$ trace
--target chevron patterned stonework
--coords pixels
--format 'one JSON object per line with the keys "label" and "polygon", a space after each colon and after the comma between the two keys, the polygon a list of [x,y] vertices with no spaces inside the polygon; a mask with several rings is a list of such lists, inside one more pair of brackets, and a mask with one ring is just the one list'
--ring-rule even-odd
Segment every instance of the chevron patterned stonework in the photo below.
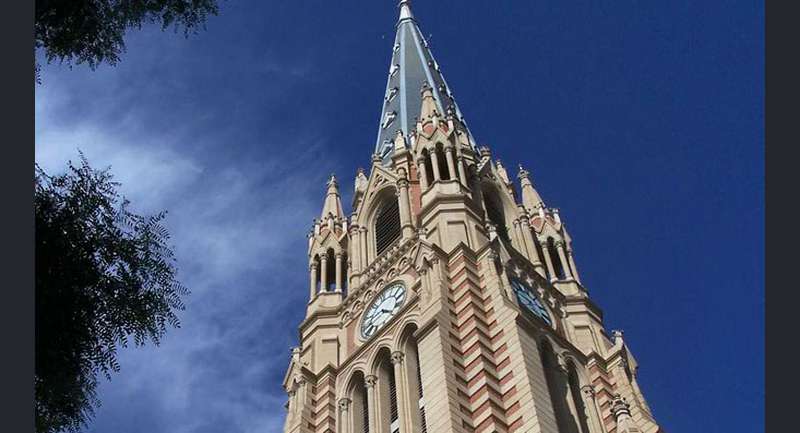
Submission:
{"label": "chevron patterned stonework", "polygon": [[402,1],[381,113],[378,137],[370,169],[356,173],[351,215],[345,215],[336,177],[329,179],[320,218],[314,221],[308,237],[309,295],[305,318],[299,327],[300,345],[293,349],[283,384],[287,393],[285,433],[662,433],[635,379],[638,366],[620,331],[607,334],[601,310],[589,297],[577,269],[570,236],[558,210],[545,205],[526,170],[519,166],[516,185],[501,161],[493,159],[490,149],[477,146],[411,11],[409,0]]}

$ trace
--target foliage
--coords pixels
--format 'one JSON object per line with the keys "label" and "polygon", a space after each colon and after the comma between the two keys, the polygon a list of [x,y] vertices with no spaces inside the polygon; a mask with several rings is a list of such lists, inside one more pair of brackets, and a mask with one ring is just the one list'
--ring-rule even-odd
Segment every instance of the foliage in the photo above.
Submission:
{"label": "foliage", "polygon": [[158,345],[168,326],[180,327],[176,312],[185,308],[180,298],[189,291],[175,279],[176,269],[172,250],[166,243],[171,236],[161,224],[166,212],[150,216],[141,216],[128,211],[128,201],[120,197],[109,170],[94,171],[82,155],[80,167],[70,162],[66,173],[51,177],[37,165],[35,171],[35,217],[36,251],[35,258],[36,336],[35,387],[37,432],[77,431],[90,421],[99,402],[96,393],[97,377],[100,373],[110,380],[112,372],[118,372],[117,347],[127,347],[131,340],[137,347],[149,341]]}
{"label": "foliage", "polygon": [[43,48],[48,62],[56,59],[69,62],[86,63],[93,69],[104,61],[112,65],[118,63],[120,54],[126,49],[123,38],[127,28],[140,28],[144,24],[151,23],[160,24],[163,30],[173,25],[176,31],[181,28],[186,36],[204,24],[209,15],[216,15],[218,11],[217,0],[35,0],[35,48]]}

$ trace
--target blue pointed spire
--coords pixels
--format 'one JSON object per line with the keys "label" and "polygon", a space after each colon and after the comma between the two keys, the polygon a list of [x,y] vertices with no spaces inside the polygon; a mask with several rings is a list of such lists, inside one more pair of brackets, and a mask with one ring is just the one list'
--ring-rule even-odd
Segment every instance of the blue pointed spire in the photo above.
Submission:
{"label": "blue pointed spire", "polygon": [[[409,0],[401,0],[399,4],[400,11],[391,62],[389,67],[386,91],[383,101],[375,153],[381,156],[384,163],[388,163],[394,150],[394,139],[399,129],[406,137],[415,127],[415,119],[419,118],[422,99],[420,91],[426,82],[430,85],[439,113],[446,113],[450,109],[454,110],[456,117],[466,126],[461,113],[444,78],[412,13]],[[474,148],[474,138],[467,127],[468,140]]]}

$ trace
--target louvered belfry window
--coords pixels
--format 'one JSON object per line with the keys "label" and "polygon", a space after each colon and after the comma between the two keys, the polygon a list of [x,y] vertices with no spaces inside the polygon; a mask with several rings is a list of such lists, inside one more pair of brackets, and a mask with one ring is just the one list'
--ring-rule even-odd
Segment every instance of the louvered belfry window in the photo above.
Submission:
{"label": "louvered belfry window", "polygon": [[398,405],[397,402],[397,391],[395,377],[393,371],[390,371],[388,376],[389,380],[389,389],[390,411],[390,427],[391,433],[399,433]]}
{"label": "louvered belfry window", "polygon": [[424,403],[423,390],[421,376],[421,371],[418,352],[416,349],[414,354],[416,358],[416,367],[418,390],[418,403],[420,416],[421,432],[423,433],[427,433],[427,429],[425,407]]}
{"label": "louvered belfry window", "polygon": [[362,400],[361,398],[362,404],[363,426],[363,433],[369,433],[369,411],[367,397],[364,393]]}
{"label": "louvered belfry window", "polygon": [[400,237],[401,233],[401,226],[398,202],[394,199],[384,200],[384,202],[377,215],[375,226],[376,255],[380,255]]}

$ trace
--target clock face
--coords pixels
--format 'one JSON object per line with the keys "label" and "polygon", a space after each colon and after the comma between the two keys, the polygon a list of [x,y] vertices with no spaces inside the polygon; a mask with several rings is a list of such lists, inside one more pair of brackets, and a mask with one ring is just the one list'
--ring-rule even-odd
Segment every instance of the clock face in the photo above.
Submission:
{"label": "clock face", "polygon": [[361,326],[361,332],[362,338],[366,339],[370,337],[396,314],[403,304],[405,299],[406,289],[402,283],[397,282],[389,285],[378,295],[364,314]]}
{"label": "clock face", "polygon": [[550,316],[542,302],[538,298],[529,287],[520,281],[513,278],[511,282],[517,296],[519,303],[531,312],[544,321],[549,325],[553,325]]}

